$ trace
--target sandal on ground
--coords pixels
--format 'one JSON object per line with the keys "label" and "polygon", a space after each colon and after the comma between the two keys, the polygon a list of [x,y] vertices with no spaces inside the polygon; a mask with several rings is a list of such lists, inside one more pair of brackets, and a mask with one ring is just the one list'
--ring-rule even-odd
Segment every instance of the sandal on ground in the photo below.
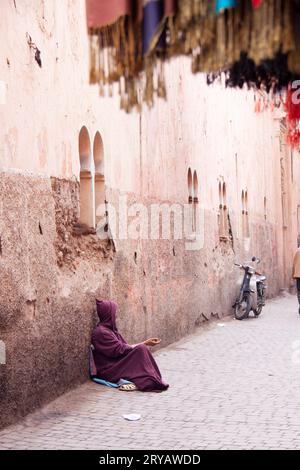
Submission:
{"label": "sandal on ground", "polygon": [[137,390],[137,386],[136,388],[135,384],[131,383],[129,384],[124,384],[119,386],[119,390],[122,391],[133,391]]}

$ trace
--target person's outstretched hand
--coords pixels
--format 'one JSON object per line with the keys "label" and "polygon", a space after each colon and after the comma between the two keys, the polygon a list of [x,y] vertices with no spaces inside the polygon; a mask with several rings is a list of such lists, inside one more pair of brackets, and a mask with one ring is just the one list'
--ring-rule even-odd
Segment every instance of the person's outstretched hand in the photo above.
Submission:
{"label": "person's outstretched hand", "polygon": [[144,341],[145,346],[146,345],[149,346],[153,346],[158,345],[161,341],[160,339],[156,338],[151,338]]}

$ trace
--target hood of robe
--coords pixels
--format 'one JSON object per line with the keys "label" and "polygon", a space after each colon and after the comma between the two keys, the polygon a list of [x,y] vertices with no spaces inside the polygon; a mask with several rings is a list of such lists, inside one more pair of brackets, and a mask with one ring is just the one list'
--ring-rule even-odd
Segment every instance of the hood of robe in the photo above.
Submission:
{"label": "hood of robe", "polygon": [[101,325],[105,326],[115,331],[117,331],[116,322],[116,313],[118,306],[114,301],[106,300],[96,300],[97,312]]}

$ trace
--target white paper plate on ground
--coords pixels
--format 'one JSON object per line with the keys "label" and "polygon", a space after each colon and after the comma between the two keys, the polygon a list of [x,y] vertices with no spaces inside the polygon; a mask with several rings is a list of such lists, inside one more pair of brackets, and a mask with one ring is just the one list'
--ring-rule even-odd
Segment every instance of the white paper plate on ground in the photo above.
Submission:
{"label": "white paper plate on ground", "polygon": [[124,414],[123,417],[125,420],[132,421],[136,421],[140,419],[141,419],[141,415],[139,414]]}

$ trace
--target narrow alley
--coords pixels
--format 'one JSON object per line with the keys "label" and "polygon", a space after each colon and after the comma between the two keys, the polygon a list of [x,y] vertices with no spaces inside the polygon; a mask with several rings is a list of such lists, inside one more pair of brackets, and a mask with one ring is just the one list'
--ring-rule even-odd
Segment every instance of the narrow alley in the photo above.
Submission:
{"label": "narrow alley", "polygon": [[[4,429],[0,434],[0,449],[172,449],[296,449],[300,447],[299,408],[300,367],[300,320],[295,297],[290,295],[269,301],[261,317],[248,319],[240,322],[229,317],[200,328],[195,334],[157,352],[156,357],[163,373],[170,384],[169,390],[163,394],[133,392],[125,393],[92,383],[87,383],[68,393],[28,417],[16,425]],[[127,421],[122,416],[129,413],[141,414],[141,420],[133,422]]]}

